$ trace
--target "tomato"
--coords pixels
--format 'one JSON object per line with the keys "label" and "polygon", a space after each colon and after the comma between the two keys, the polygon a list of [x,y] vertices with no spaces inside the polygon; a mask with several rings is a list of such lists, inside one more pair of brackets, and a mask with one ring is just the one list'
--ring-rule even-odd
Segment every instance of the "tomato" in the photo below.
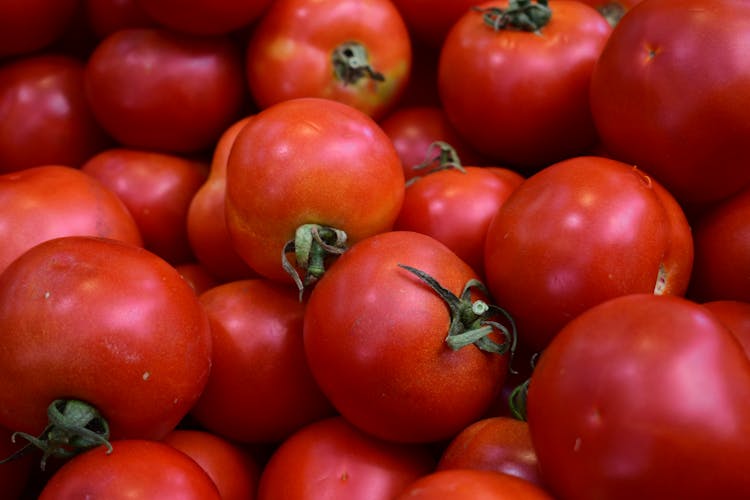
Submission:
{"label": "tomato", "polygon": [[246,71],[250,93],[260,108],[293,98],[308,97],[329,98],[352,106],[377,119],[396,103],[408,80],[411,64],[411,45],[407,29],[399,13],[389,0],[275,0],[253,30],[246,52]]}
{"label": "tomato", "polygon": [[[480,308],[488,305],[471,285],[478,275],[446,246],[433,238],[416,232],[392,231],[372,236],[354,245],[335,262],[311,292],[304,319],[304,346],[310,368],[318,384],[337,410],[355,426],[382,439],[406,442],[432,442],[449,438],[483,415],[503,384],[508,360],[506,339],[499,338],[499,330],[485,320],[496,317],[495,310],[482,314]],[[431,276],[452,298],[445,298],[413,272],[401,265],[410,266]],[[484,332],[482,341],[452,344],[462,339],[460,332]]]}
{"label": "tomato", "polygon": [[750,485],[747,469],[750,459],[747,437],[750,430],[750,360],[729,330],[703,306],[680,297],[634,294],[612,299],[588,310],[567,324],[543,352],[532,375],[528,393],[527,416],[532,439],[545,482],[559,499],[663,499],[746,498]]}
{"label": "tomato", "polygon": [[[0,426],[38,436],[46,426],[48,410],[56,418],[73,410],[89,412],[95,429],[105,436],[108,426],[112,439],[131,438],[159,439],[174,428],[197,400],[207,380],[211,361],[211,339],[208,319],[194,291],[170,264],[145,249],[109,239],[69,235],[36,245],[10,264],[0,276],[0,391]],[[60,428],[42,433],[48,453],[67,452],[67,438],[74,445],[84,438],[59,436]]]}
{"label": "tomato", "polygon": [[[584,153],[597,142],[597,137],[589,107],[589,84],[594,65],[611,31],[609,24],[592,8],[579,2],[560,0],[550,0],[549,7],[551,14],[548,23],[534,31],[514,28],[511,19],[521,16],[518,12],[544,10],[540,3],[513,1],[484,2],[478,6],[483,11],[471,10],[464,14],[449,31],[441,50],[438,71],[438,85],[442,103],[450,121],[461,136],[478,151],[498,164],[530,172],[557,161]],[[503,20],[508,16],[509,27],[495,29],[492,23]]]}
{"label": "tomato", "polygon": [[203,293],[205,291],[218,285],[219,283],[215,277],[209,273],[207,269],[199,263],[193,262],[188,262],[181,264],[175,265],[175,268],[189,285],[194,289],[197,294]]}
{"label": "tomato", "polygon": [[175,30],[201,35],[225,34],[250,24],[260,18],[266,8],[271,4],[271,0],[136,0],[137,4],[151,17],[163,25]]}
{"label": "tomato", "polygon": [[463,469],[488,470],[505,473],[522,478],[544,488],[538,462],[533,446],[527,422],[514,418],[500,416],[481,419],[468,426],[452,439],[442,453],[436,470]]}
{"label": "tomato", "polygon": [[84,93],[84,64],[74,58],[62,55],[40,54],[8,62],[0,67],[0,172],[4,173],[47,164],[58,164],[78,167],[92,155],[109,145],[111,140],[95,120]]}
{"label": "tomato", "polygon": [[530,177],[514,190],[490,223],[485,244],[485,269],[488,286],[497,304],[506,309],[516,321],[520,337],[531,349],[542,350],[563,325],[588,308],[609,298],[636,292],[683,295],[687,289],[693,257],[692,235],[685,214],[671,195],[653,179],[635,167],[602,157],[577,157],[549,166]]}
{"label": "tomato", "polygon": [[591,108],[598,132],[606,149],[624,161],[636,164],[663,184],[682,204],[702,204],[720,200],[750,185],[750,171],[747,166],[750,156],[744,142],[750,131],[750,94],[737,90],[750,86],[750,62],[744,56],[745,34],[750,28],[750,4],[733,0],[658,0],[641,3],[619,22],[594,69],[591,84]]}
{"label": "tomato", "polygon": [[147,14],[137,0],[83,0],[83,7],[86,21],[96,37],[100,40],[121,29],[136,28],[150,28],[159,25],[152,17]]}
{"label": "tomato", "polygon": [[225,129],[238,117],[246,95],[244,87],[241,54],[228,38],[191,36],[155,28],[121,29],[103,39],[96,47],[87,62],[84,81],[86,92],[93,112],[99,123],[122,145],[138,149],[150,149],[174,153],[191,153],[211,147]]}
{"label": "tomato", "polygon": [[215,146],[207,178],[195,193],[188,207],[186,229],[191,249],[199,262],[221,281],[230,281],[252,277],[256,275],[234,249],[226,222],[225,212],[226,170],[229,153],[238,133],[249,121],[252,117],[248,116],[237,121],[225,130]]}
{"label": "tomato", "polygon": [[193,260],[186,224],[189,206],[195,194],[204,183],[207,177],[208,168],[203,162],[192,160],[175,155],[127,148],[113,148],[100,152],[85,163],[80,169],[95,178],[118,195],[130,211],[138,226],[146,248],[173,264],[182,264]]}
{"label": "tomato", "polygon": [[719,319],[734,335],[742,345],[746,353],[750,358],[750,303],[741,301],[731,300],[717,300],[703,303],[703,306],[709,309],[713,315]]}
{"label": "tomato", "polygon": [[191,415],[205,428],[217,434],[245,443],[277,443],[304,425],[334,413],[332,407],[317,385],[308,367],[304,351],[302,333],[305,304],[299,301],[294,287],[264,279],[255,279],[225,283],[202,293],[200,300],[209,317],[213,341],[212,370],[203,393],[191,410]]}
{"label": "tomato", "polygon": [[476,5],[480,4],[482,0],[392,0],[398,9],[408,27],[412,37],[419,42],[434,48],[440,48],[449,30],[462,15]]}
{"label": "tomato", "polygon": [[208,500],[221,498],[218,489],[206,472],[191,458],[173,447],[163,443],[143,440],[122,440],[113,443],[113,451],[108,455],[105,448],[99,447],[73,458],[51,477],[39,496],[39,500],[57,500],[77,498],[117,500],[147,499],[182,500]]}
{"label": "tomato", "polygon": [[62,36],[75,14],[80,0],[25,0],[21,2],[14,0],[0,0],[0,58],[11,55],[24,55],[48,47]]}
{"label": "tomato", "polygon": [[615,26],[626,12],[643,0],[578,0],[595,8],[602,15],[607,19],[611,26]]}
{"label": "tomato", "polygon": [[[317,98],[300,98],[282,102],[260,112],[238,133],[228,159],[226,177],[226,214],[228,229],[236,251],[259,275],[290,283],[294,274],[300,288],[315,281],[320,274],[322,245],[310,245],[316,230],[326,243],[344,248],[368,236],[391,229],[401,207],[405,190],[403,171],[398,155],[388,137],[370,117],[355,108],[332,100]],[[288,260],[298,268],[297,273],[285,270],[281,256],[293,250],[296,255]],[[305,274],[304,283],[297,275],[300,271]]]}
{"label": "tomato", "polygon": [[217,487],[222,500],[253,500],[256,494],[259,475],[259,466],[250,453],[233,443],[211,433],[199,430],[176,429],[163,438],[163,442],[181,451],[196,461],[211,478]]}
{"label": "tomato", "polygon": [[0,270],[5,269],[12,261],[34,245],[60,236],[84,235],[104,237],[120,240],[135,245],[141,245],[142,239],[135,220],[118,196],[97,180],[74,168],[57,165],[46,165],[0,175],[0,238],[3,242],[0,253]]}
{"label": "tomato", "polygon": [[519,477],[495,471],[464,469],[454,469],[434,472],[417,480],[398,496],[395,500],[429,500],[441,498],[447,498],[458,500],[553,500],[552,496],[534,484]]}
{"label": "tomato", "polygon": [[296,500],[325,498],[331,500],[377,500],[393,498],[414,480],[433,469],[434,463],[431,453],[422,446],[385,442],[358,430],[341,417],[332,417],[305,426],[282,443],[271,456],[261,475],[258,496],[258,500],[271,500],[275,499]]}
{"label": "tomato", "polygon": [[720,300],[724,299],[750,302],[750,186],[740,192],[701,211],[693,217],[693,236],[695,252],[695,260],[688,293],[690,297],[700,301]]}

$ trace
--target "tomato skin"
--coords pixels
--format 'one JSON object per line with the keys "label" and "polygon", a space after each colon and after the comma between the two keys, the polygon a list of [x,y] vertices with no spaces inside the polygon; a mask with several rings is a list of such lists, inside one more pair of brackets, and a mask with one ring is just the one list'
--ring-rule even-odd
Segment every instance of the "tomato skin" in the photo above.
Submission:
{"label": "tomato skin", "polygon": [[187,262],[187,263],[175,265],[175,268],[183,278],[195,291],[199,295],[205,291],[219,284],[216,277],[209,273],[207,269],[199,263],[193,262]]}
{"label": "tomato skin", "polygon": [[261,17],[267,7],[271,4],[271,0],[136,0],[137,4],[152,18],[161,24],[177,31],[201,35],[210,35],[225,34],[251,24]]}
{"label": "tomato skin", "polygon": [[212,146],[224,129],[238,117],[246,96],[244,87],[241,55],[229,38],[192,36],[157,28],[132,28],[119,30],[100,41],[87,61],[85,76],[85,89],[93,112],[99,123],[123,146],[174,153],[194,153]]}
{"label": "tomato skin", "polygon": [[200,300],[208,315],[213,339],[212,370],[206,386],[191,411],[192,416],[206,429],[239,442],[252,443],[278,443],[305,424],[333,414],[334,410],[317,385],[308,367],[303,347],[302,332],[305,304],[300,302],[295,287],[263,279],[254,279],[229,282],[211,289],[200,295]]}
{"label": "tomato skin", "polygon": [[616,157],[635,164],[657,179],[684,204],[702,204],[717,201],[737,192],[750,184],[749,157],[744,142],[750,131],[750,94],[734,90],[750,86],[750,64],[743,55],[745,50],[744,34],[750,29],[750,4],[731,0],[659,0],[639,4],[618,24],[595,67],[591,83],[591,109],[602,143]]}
{"label": "tomato skin", "polygon": [[122,440],[113,442],[113,452],[107,455],[105,447],[97,447],[73,458],[61,467],[50,479],[39,496],[39,500],[58,500],[78,498],[88,498],[98,500],[142,500],[158,498],[168,500],[208,500],[221,498],[218,489],[206,472],[193,460],[182,452],[164,443],[142,440]]}
{"label": "tomato skin", "polygon": [[159,25],[156,21],[144,11],[137,0],[83,0],[83,6],[86,21],[94,35],[100,40],[121,29],[136,28],[150,28]]}
{"label": "tomato skin", "polygon": [[473,6],[483,2],[476,0],[393,0],[408,27],[412,37],[419,42],[429,47],[439,49],[442,45],[449,30],[461,16]]}
{"label": "tomato skin", "polygon": [[390,140],[375,122],[365,114],[352,107],[332,100],[317,98],[300,98],[279,103],[256,114],[253,120],[239,132],[229,156],[226,177],[226,215],[228,229],[236,251],[259,275],[291,284],[291,279],[281,265],[282,250],[300,225],[311,223],[334,227],[347,232],[350,245],[368,236],[391,229],[403,202],[404,178],[400,160]]}
{"label": "tomato skin", "polygon": [[1,0],[0,5],[0,58],[16,55],[24,55],[47,47],[60,38],[71,23],[80,0],[31,0],[20,2],[13,0]]}
{"label": "tomato skin", "polygon": [[681,295],[687,290],[693,258],[692,236],[686,217],[677,203],[657,182],[634,167],[603,157],[578,157],[549,166],[530,177],[513,192],[490,223],[485,244],[485,269],[488,286],[497,304],[506,309],[516,321],[520,337],[533,350],[542,350],[565,323],[593,305],[616,296],[637,292],[654,292]]}
{"label": "tomato skin", "polygon": [[634,294],[613,299],[588,310],[566,325],[542,354],[531,378],[527,403],[527,419],[545,482],[560,499],[661,499],[746,498],[750,485],[747,469],[750,453],[746,438],[750,429],[750,363],[743,349],[725,326],[703,306],[680,297]]}
{"label": "tomato skin", "polygon": [[392,231],[370,237],[353,246],[335,262],[311,292],[304,320],[304,345],[310,369],[321,388],[337,410],[355,426],[382,439],[405,442],[427,442],[450,438],[470,423],[481,417],[500,389],[507,367],[507,356],[487,353],[472,344],[454,351],[444,342],[449,330],[450,315],[447,304],[431,289],[399,264],[415,267],[432,276],[445,288],[459,296],[468,280],[478,278],[475,272],[443,244],[428,236],[416,232]]}
{"label": "tomato skin", "polygon": [[[591,7],[578,2],[562,0],[550,0],[551,18],[550,23],[540,29],[540,34],[516,30],[496,30],[484,23],[482,12],[468,11],[451,28],[441,49],[438,71],[438,86],[443,106],[453,126],[468,143],[495,163],[531,172],[549,164],[586,152],[596,141],[596,133],[589,107],[589,83],[594,65],[611,31],[609,24]],[[506,1],[480,3],[479,8],[508,6]]]}
{"label": "tomato skin", "polygon": [[69,236],[41,242],[11,263],[0,276],[0,387],[0,426],[38,436],[47,423],[47,407],[52,401],[62,398],[76,398],[92,404],[109,423],[112,439],[137,437],[157,440],[173,429],[198,398],[207,380],[211,359],[211,338],[207,317],[194,291],[171,265],[147,250],[113,240],[81,236]]}
{"label": "tomato skin", "polygon": [[[261,109],[284,100],[303,97],[329,98],[352,106],[377,119],[383,116],[397,101],[407,82],[411,66],[411,45],[407,29],[399,13],[389,0],[275,0],[253,30],[246,52],[246,74],[251,96]],[[335,76],[332,55],[338,45],[355,40],[365,47],[371,67],[385,77],[381,83],[366,77],[354,83],[346,83]]]}
{"label": "tomato skin", "polygon": [[750,303],[736,300],[716,300],[703,303],[703,306],[710,310],[712,314],[720,320],[734,335],[742,345],[746,353],[750,358]]}
{"label": "tomato skin", "polygon": [[395,500],[429,500],[441,498],[449,498],[459,500],[553,500],[552,496],[534,484],[518,477],[503,473],[486,470],[458,469],[452,469],[433,472],[417,480],[398,496]]}
{"label": "tomato skin", "polygon": [[0,67],[0,172],[4,173],[47,164],[57,164],[78,167],[92,155],[109,145],[111,140],[95,119],[84,94],[84,64],[80,61],[65,55],[39,54],[7,62]]}
{"label": "tomato skin", "polygon": [[202,162],[170,154],[126,148],[112,148],[101,152],[91,158],[81,167],[82,171],[95,178],[117,194],[130,211],[138,226],[146,248],[175,265],[194,260],[187,233],[186,220],[190,204],[195,194],[207,178],[208,167]]}
{"label": "tomato skin", "polygon": [[410,483],[434,468],[434,460],[428,449],[418,445],[399,444],[380,440],[357,429],[341,417],[332,417],[305,426],[282,443],[271,456],[261,475],[258,496],[258,500],[271,500],[281,498],[293,500],[324,498],[332,500],[376,500],[393,498]]}
{"label": "tomato skin", "polygon": [[[0,238],[4,242],[0,251],[0,271],[16,258],[36,244],[57,237],[79,235],[95,236],[116,239],[138,246],[142,245],[142,237],[135,221],[123,202],[106,186],[75,168],[57,165],[43,165],[0,175]],[[27,207],[35,207],[31,211]]]}

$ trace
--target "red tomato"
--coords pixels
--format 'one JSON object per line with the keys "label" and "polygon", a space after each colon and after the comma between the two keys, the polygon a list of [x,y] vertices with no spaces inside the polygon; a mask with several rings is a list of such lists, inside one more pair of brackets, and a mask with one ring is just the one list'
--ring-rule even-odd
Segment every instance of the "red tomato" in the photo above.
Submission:
{"label": "red tomato", "polygon": [[543,487],[538,461],[533,447],[527,421],[506,417],[489,417],[475,422],[467,427],[452,439],[443,452],[437,466],[437,470],[460,469],[490,470],[516,476]]}
{"label": "red tomato", "polygon": [[552,496],[536,485],[519,477],[494,471],[465,469],[454,469],[434,472],[417,480],[398,496],[395,500],[435,500],[440,499],[467,500],[553,500]]}
{"label": "red tomato", "polygon": [[212,370],[203,393],[191,411],[192,415],[204,428],[237,441],[249,443],[277,443],[304,425],[334,413],[330,404],[318,387],[308,367],[304,351],[302,333],[305,304],[300,302],[294,287],[262,279],[229,282],[209,290],[200,296],[200,300],[208,315],[213,339]]}
{"label": "red tomato", "polygon": [[331,500],[381,500],[393,498],[410,483],[433,469],[435,460],[427,449],[417,445],[398,444],[379,440],[354,428],[343,418],[333,417],[306,426],[285,440],[271,456],[261,475],[258,496],[258,500],[310,500],[324,498]]}
{"label": "red tomato", "polygon": [[534,350],[542,350],[565,323],[592,306],[612,297],[637,292],[648,292],[679,295],[684,294],[689,281],[693,252],[691,232],[684,213],[672,196],[654,180],[634,167],[603,157],[578,157],[549,166],[529,178],[511,194],[491,222],[485,244],[485,269],[488,286],[497,304],[506,309],[515,319],[521,339]]}
{"label": "red tomato", "polygon": [[8,264],[34,245],[57,237],[77,235],[97,236],[120,240],[138,246],[143,242],[137,225],[127,208],[118,196],[97,180],[74,168],[56,165],[46,165],[0,175],[0,240],[4,242],[0,248],[0,271],[5,269]]}
{"label": "red tomato", "polygon": [[186,454],[198,463],[211,478],[217,487],[222,500],[254,500],[256,493],[260,470],[259,465],[249,453],[235,444],[211,433],[203,431],[178,429],[169,433],[162,441]]}
{"label": "red tomato", "polygon": [[472,6],[480,4],[482,0],[392,0],[398,9],[408,27],[412,37],[419,42],[434,48],[440,48],[448,32],[461,16],[470,10]]}
{"label": "red tomato", "polygon": [[703,302],[726,299],[750,302],[750,186],[737,194],[718,203],[694,216],[693,233],[695,260],[688,293],[690,297]]}
{"label": "red tomato", "polygon": [[0,389],[0,425],[12,430],[38,435],[46,426],[48,405],[57,400],[80,400],[94,407],[108,423],[112,438],[161,438],[174,428],[197,400],[207,380],[211,361],[211,338],[207,316],[193,290],[168,263],[147,250],[112,240],[90,237],[70,236],[39,243],[10,264],[0,276]]}
{"label": "red tomato", "polygon": [[704,303],[704,307],[708,308],[734,335],[742,345],[746,353],[750,358],[750,303],[733,300],[717,300]]}
{"label": "red tomato", "polygon": [[200,264],[195,262],[188,262],[183,264],[175,265],[175,267],[183,278],[194,290],[198,295],[219,284],[216,278],[208,272],[206,268]]}
{"label": "red tomato", "polygon": [[80,0],[26,0],[22,1],[14,0],[0,0],[0,58],[11,55],[27,54],[47,47],[63,35],[75,15]]}
{"label": "red tomato", "polygon": [[195,194],[206,180],[208,169],[205,163],[170,154],[123,148],[107,149],[90,159],[81,167],[82,171],[97,179],[119,196],[133,216],[143,237],[145,247],[173,264],[181,264],[194,260],[188,236],[186,223],[189,206]]}
{"label": "red tomato", "polygon": [[328,244],[337,244],[338,234],[333,229],[346,233],[346,241],[338,245],[352,244],[368,236],[391,229],[401,207],[405,190],[403,171],[398,155],[388,137],[370,117],[352,107],[332,100],[317,98],[300,98],[282,102],[260,112],[237,135],[228,160],[226,177],[226,214],[228,228],[236,251],[259,275],[286,282],[293,280],[282,265],[282,255],[293,246],[296,256],[288,259],[304,272],[306,285],[319,276],[321,245],[313,245],[308,266],[306,262],[311,244],[304,245],[300,234],[312,240],[311,231],[319,229]]}
{"label": "red tomato", "polygon": [[591,108],[600,137],[606,149],[620,159],[637,165],[658,180],[684,204],[699,204],[720,200],[750,185],[750,153],[744,143],[750,134],[750,93],[737,90],[750,87],[750,61],[745,56],[745,35],[750,29],[750,3],[733,0],[656,0],[641,3],[630,11],[617,26],[596,65],[591,82]]}
{"label": "red tomato", "polygon": [[563,328],[540,357],[529,385],[527,415],[532,439],[546,485],[561,499],[703,499],[708,498],[745,499],[750,488],[750,477],[747,473],[750,455],[747,437],[750,433],[750,363],[743,349],[725,326],[704,307],[680,297],[636,294],[615,298],[586,311]]}
{"label": "red tomato", "polygon": [[411,66],[411,45],[407,29],[399,13],[390,0],[275,0],[253,30],[246,53],[246,70],[250,92],[261,109],[288,99],[303,97],[319,97],[332,99],[352,106],[377,119],[396,103],[407,82]]}
{"label": "red tomato", "polygon": [[136,0],[137,4],[151,17],[163,25],[175,30],[194,34],[205,35],[225,34],[250,24],[260,18],[264,11],[272,2],[271,0]]}
{"label": "red tomato", "polygon": [[[485,322],[487,316],[475,313],[475,306],[486,305],[477,294],[464,288],[478,275],[445,245],[430,237],[416,232],[391,231],[370,237],[353,246],[337,260],[311,292],[304,320],[304,345],[310,369],[321,388],[339,412],[355,426],[383,439],[406,442],[426,442],[448,439],[482,416],[499,391],[507,369],[508,355],[488,351],[482,343],[450,346],[460,332],[482,330],[489,336],[483,339],[497,349],[504,339],[495,337],[496,329]],[[429,275],[453,296],[452,301],[444,298],[409,270],[399,265],[412,266]]]}
{"label": "red tomato", "polygon": [[100,124],[123,145],[134,148],[151,149],[176,153],[191,153],[211,147],[221,134],[239,115],[245,96],[241,54],[228,38],[183,35],[163,29],[121,29],[100,41],[88,60],[85,73],[85,89],[93,112]]}
{"label": "red tomato", "polygon": [[99,447],[73,458],[51,477],[39,496],[39,500],[57,500],[78,498],[115,500],[150,499],[171,500],[217,500],[221,498],[218,489],[206,472],[192,459],[180,451],[164,443],[141,440],[122,440],[113,443],[114,450],[108,455],[105,448]]}
{"label": "red tomato", "polygon": [[[438,71],[438,84],[443,106],[452,124],[463,138],[478,151],[499,164],[533,170],[587,151],[596,143],[597,138],[589,107],[589,84],[594,65],[611,31],[609,24],[593,8],[576,1],[550,0],[551,18],[535,32],[510,27],[494,29],[491,23],[500,18],[492,10],[503,8],[510,18],[508,1],[493,1],[479,4],[484,11],[470,10],[460,18],[449,32],[442,47]],[[539,3],[527,2],[530,9],[541,8]]]}
{"label": "red tomato", "polygon": [[0,67],[0,172],[9,172],[47,164],[58,164],[78,167],[92,155],[109,145],[110,140],[94,118],[84,93],[84,64],[68,56],[41,54],[7,62]]}
{"label": "red tomato", "polygon": [[230,151],[239,132],[252,118],[248,116],[237,121],[227,128],[215,146],[207,179],[195,193],[188,208],[187,217],[187,235],[193,252],[200,263],[221,281],[231,281],[252,277],[256,275],[234,249],[227,226],[225,214],[226,168]]}
{"label": "red tomato", "polygon": [[84,11],[86,19],[95,36],[102,39],[115,32],[122,29],[155,27],[158,23],[146,13],[137,0],[83,0]]}

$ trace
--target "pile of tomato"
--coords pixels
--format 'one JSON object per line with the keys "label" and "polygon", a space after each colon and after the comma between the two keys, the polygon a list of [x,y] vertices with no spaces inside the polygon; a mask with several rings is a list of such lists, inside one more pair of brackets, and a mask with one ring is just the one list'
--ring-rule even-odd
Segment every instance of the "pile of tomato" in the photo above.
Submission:
{"label": "pile of tomato", "polygon": [[0,431],[0,496],[6,499],[431,499],[750,499],[750,113],[749,2],[733,0],[0,0]]}

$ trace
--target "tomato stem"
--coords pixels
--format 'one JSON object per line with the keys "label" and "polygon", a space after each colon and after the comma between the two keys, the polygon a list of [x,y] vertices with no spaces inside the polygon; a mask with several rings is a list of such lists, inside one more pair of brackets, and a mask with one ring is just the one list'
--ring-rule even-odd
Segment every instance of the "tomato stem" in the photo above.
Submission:
{"label": "tomato stem", "polygon": [[[343,231],[332,227],[315,224],[305,224],[297,228],[294,239],[286,243],[282,251],[282,265],[285,271],[291,276],[298,288],[300,301],[303,297],[305,287],[315,283],[325,272],[325,265],[329,256],[339,255],[346,251],[347,234]],[[297,267],[305,272],[304,278],[300,276],[298,269],[288,260],[287,253],[294,253]]]}
{"label": "tomato stem", "polygon": [[358,42],[350,41],[337,46],[332,53],[332,60],[335,77],[344,83],[344,85],[355,84],[361,79],[366,77],[379,82],[385,81],[384,75],[374,70],[369,63],[369,56],[365,47]]}
{"label": "tomato stem", "polygon": [[20,457],[34,446],[42,450],[43,454],[40,464],[42,471],[46,466],[46,462],[49,457],[67,458],[93,447],[103,445],[107,448],[107,453],[112,452],[112,446],[109,441],[109,425],[96,408],[85,402],[78,400],[64,400],[60,399],[52,402],[48,407],[48,425],[38,437],[22,432],[16,432],[12,434],[13,443],[18,436],[28,441],[26,445],[12,455],[0,461],[1,464]]}
{"label": "tomato stem", "polygon": [[503,9],[499,7],[491,7],[483,8],[474,6],[473,10],[482,13],[484,22],[496,31],[503,29],[509,29],[532,32],[539,34],[541,28],[545,26],[550,21],[552,13],[547,0],[537,0],[535,4],[530,0],[510,0],[507,8]]}
{"label": "tomato stem", "polygon": [[[467,173],[462,165],[459,157],[456,151],[451,145],[444,141],[434,141],[428,148],[424,161],[422,163],[412,166],[412,169],[416,171],[425,170],[427,175],[428,174],[442,170],[453,169],[457,170],[462,173]],[[422,176],[416,176],[411,178],[407,182],[407,186],[419,179]],[[437,149],[437,154],[432,152]]]}

